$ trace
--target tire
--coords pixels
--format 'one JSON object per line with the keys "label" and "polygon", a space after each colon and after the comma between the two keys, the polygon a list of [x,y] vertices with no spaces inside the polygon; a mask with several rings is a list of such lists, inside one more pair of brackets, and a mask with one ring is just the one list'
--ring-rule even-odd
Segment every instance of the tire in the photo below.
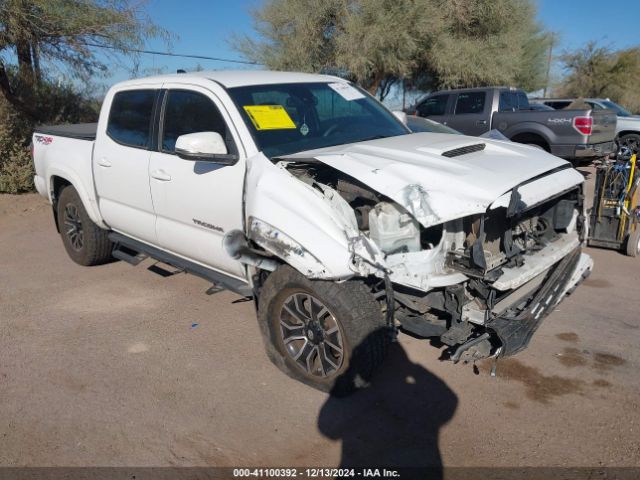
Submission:
{"label": "tire", "polygon": [[75,263],[85,266],[99,265],[110,261],[113,246],[108,237],[108,231],[100,228],[89,217],[77,192],[73,186],[67,186],[60,193],[57,203],[57,216],[60,233],[64,246],[69,256]]}
{"label": "tire", "polygon": [[626,243],[626,255],[632,257],[637,257],[640,253],[640,224],[636,224],[635,230],[628,235]]}
{"label": "tire", "polygon": [[628,134],[623,136],[618,139],[618,143],[619,147],[623,146],[628,148],[634,153],[640,153],[640,135],[636,134]]}
{"label": "tire", "polygon": [[347,281],[339,284],[334,282],[309,280],[288,265],[279,268],[268,277],[261,289],[258,301],[258,318],[268,356],[275,365],[289,376],[317,389],[338,396],[344,396],[368,385],[374,371],[383,362],[390,336],[378,302],[374,299],[368,287],[361,281]]}

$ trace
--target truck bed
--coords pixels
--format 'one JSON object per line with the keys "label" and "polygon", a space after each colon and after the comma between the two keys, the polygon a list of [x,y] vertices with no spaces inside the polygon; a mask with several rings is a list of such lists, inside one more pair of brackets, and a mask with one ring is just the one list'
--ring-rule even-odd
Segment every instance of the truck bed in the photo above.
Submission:
{"label": "truck bed", "polygon": [[40,134],[48,135],[93,141],[96,137],[97,123],[77,123],[79,124],[56,125],[43,125],[35,128],[35,133]]}

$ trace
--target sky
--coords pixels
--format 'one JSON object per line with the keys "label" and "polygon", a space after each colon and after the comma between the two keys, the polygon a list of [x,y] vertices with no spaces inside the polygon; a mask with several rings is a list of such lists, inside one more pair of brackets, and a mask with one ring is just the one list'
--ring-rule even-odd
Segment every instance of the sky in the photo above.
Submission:
{"label": "sky", "polygon": [[[234,51],[229,42],[234,34],[254,35],[250,10],[260,7],[262,0],[237,0],[233,1],[215,0],[148,0],[147,11],[153,21],[176,35],[170,48],[172,52],[235,59],[241,58],[238,52]],[[640,0],[534,0],[538,9],[538,19],[545,28],[558,34],[558,44],[554,50],[554,56],[568,50],[578,48],[593,40],[615,49],[640,45],[634,20],[640,17]],[[215,61],[175,58],[143,54],[140,59],[141,73],[152,73],[161,68],[167,73],[173,73],[179,68],[193,70],[198,64],[205,69],[252,68],[247,66]],[[123,68],[116,68],[104,83],[110,84],[131,77],[130,72]],[[146,49],[166,51],[168,46],[157,40],[148,41]],[[560,74],[558,66],[553,69]],[[630,19],[626,24],[624,18]]]}

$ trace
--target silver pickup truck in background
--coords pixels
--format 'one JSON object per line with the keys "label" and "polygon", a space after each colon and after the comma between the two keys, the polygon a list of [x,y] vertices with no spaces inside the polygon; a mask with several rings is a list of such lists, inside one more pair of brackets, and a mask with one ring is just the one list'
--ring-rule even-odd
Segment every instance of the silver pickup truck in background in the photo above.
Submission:
{"label": "silver pickup truck in background", "polygon": [[598,109],[587,109],[552,111],[532,111],[524,91],[507,87],[484,87],[479,88],[439,91],[430,94],[422,99],[407,112],[422,117],[426,117],[453,128],[467,135],[477,136],[495,128],[512,141],[537,146],[559,157],[576,162],[603,157],[615,151],[616,115],[614,111]]}
{"label": "silver pickup truck in background", "polygon": [[546,105],[556,110],[572,109],[572,104],[581,103],[585,104],[594,110],[602,110],[606,109],[611,110],[617,115],[616,132],[616,143],[621,147],[626,147],[636,153],[640,152],[640,116],[634,115],[616,103],[607,98],[536,98],[532,100],[532,104]]}

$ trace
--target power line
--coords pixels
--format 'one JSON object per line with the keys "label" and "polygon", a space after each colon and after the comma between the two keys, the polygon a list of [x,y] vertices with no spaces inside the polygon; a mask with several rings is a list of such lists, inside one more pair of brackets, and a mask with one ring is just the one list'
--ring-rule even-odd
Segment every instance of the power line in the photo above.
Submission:
{"label": "power line", "polygon": [[182,54],[138,49],[128,48],[120,48],[112,46],[88,43],[85,43],[86,46],[116,50],[121,50],[129,52],[175,57],[191,58],[209,60],[232,63],[251,65],[261,65],[256,62],[234,59],[230,59],[218,57],[212,57],[200,55]]}

